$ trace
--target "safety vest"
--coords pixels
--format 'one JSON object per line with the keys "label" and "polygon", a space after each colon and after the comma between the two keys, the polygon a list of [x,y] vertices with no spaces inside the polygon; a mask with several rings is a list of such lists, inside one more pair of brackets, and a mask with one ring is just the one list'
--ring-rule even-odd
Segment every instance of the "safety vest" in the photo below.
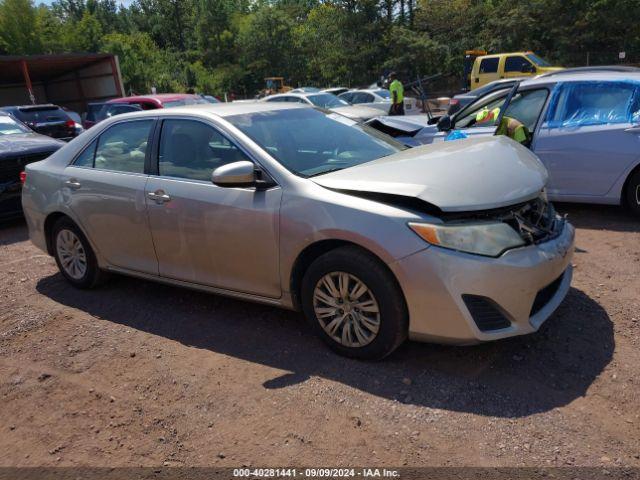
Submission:
{"label": "safety vest", "polygon": [[402,84],[399,80],[395,79],[389,86],[389,90],[391,94],[391,98],[393,103],[393,93],[396,92],[397,102],[398,103],[402,103],[404,98],[404,89]]}
{"label": "safety vest", "polygon": [[493,108],[495,109],[490,110],[486,107],[485,107],[477,113],[475,118],[476,124],[488,122],[493,121],[495,122],[499,116],[500,112],[500,107]]}
{"label": "safety vest", "polygon": [[503,117],[501,122],[496,131],[496,135],[503,135],[507,136],[517,142],[522,144],[530,139],[530,132],[521,122],[516,119],[509,117]]}

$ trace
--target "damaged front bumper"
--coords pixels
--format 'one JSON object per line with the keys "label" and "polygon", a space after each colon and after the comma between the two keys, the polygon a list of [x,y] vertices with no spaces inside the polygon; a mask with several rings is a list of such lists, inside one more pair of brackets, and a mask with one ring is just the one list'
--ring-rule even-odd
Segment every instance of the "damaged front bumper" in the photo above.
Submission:
{"label": "damaged front bumper", "polygon": [[509,250],[498,257],[486,257],[433,246],[397,261],[390,265],[404,292],[410,316],[409,337],[415,340],[460,344],[469,344],[535,332],[561,303],[569,290],[572,276],[571,260],[573,255],[575,230],[567,221],[545,208],[553,208],[544,201],[537,205],[528,206],[524,205],[507,212],[490,212],[491,218],[509,222],[527,240],[527,245]]}

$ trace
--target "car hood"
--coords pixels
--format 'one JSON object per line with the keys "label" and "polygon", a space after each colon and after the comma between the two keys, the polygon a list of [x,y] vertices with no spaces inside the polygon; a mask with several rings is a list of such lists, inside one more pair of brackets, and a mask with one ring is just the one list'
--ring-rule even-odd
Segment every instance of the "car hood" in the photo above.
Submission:
{"label": "car hood", "polygon": [[47,152],[56,150],[65,144],[64,142],[42,135],[34,133],[24,133],[26,134],[8,135],[0,135],[0,159]]}
{"label": "car hood", "polygon": [[371,118],[380,116],[381,114],[379,109],[369,107],[351,106],[344,106],[342,107],[331,108],[330,110],[337,113],[349,118],[359,120],[367,120]]}
{"label": "car hood", "polygon": [[346,169],[314,177],[313,181],[321,186],[346,193],[379,194],[418,199],[445,212],[477,211],[513,205],[536,197],[546,184],[548,176],[545,168],[531,151],[504,136],[493,136],[446,142],[405,150],[396,154]]}

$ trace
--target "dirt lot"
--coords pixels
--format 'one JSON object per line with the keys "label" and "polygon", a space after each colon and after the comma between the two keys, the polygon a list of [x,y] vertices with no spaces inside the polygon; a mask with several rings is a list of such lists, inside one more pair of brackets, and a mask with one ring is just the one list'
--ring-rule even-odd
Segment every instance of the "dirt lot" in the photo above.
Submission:
{"label": "dirt lot", "polygon": [[578,228],[574,285],[564,304],[536,335],[472,347],[449,347],[407,343],[382,363],[365,363],[341,358],[329,352],[309,331],[299,314],[127,278],[116,278],[98,290],[82,293],[69,286],[58,273],[53,260],[29,244],[25,225],[19,221],[0,228],[0,466],[66,465],[119,466],[200,465],[235,466],[365,466],[472,465],[477,466],[568,465],[640,467],[640,221],[617,208],[560,205]]}

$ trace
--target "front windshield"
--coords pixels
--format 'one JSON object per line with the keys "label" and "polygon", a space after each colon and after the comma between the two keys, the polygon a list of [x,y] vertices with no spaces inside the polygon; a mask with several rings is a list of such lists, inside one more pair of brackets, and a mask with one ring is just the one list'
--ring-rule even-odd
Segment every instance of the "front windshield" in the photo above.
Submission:
{"label": "front windshield", "polygon": [[551,64],[537,55],[535,54],[526,54],[526,57],[538,66],[543,67],[549,67],[552,65]]}
{"label": "front windshield", "polygon": [[345,106],[349,105],[345,100],[340,99],[334,95],[329,93],[322,93],[320,94],[307,96],[307,99],[314,105],[321,108],[327,109]]}
{"label": "front windshield", "polygon": [[22,124],[18,122],[11,117],[6,115],[0,115],[0,135],[9,135],[22,134],[31,132],[32,131]]}
{"label": "front windshield", "polygon": [[226,117],[227,120],[252,139],[285,167],[297,175],[308,177],[354,166],[396,153],[406,148],[389,137],[369,127],[361,125],[339,114],[325,113],[311,108],[300,108],[243,114]]}

